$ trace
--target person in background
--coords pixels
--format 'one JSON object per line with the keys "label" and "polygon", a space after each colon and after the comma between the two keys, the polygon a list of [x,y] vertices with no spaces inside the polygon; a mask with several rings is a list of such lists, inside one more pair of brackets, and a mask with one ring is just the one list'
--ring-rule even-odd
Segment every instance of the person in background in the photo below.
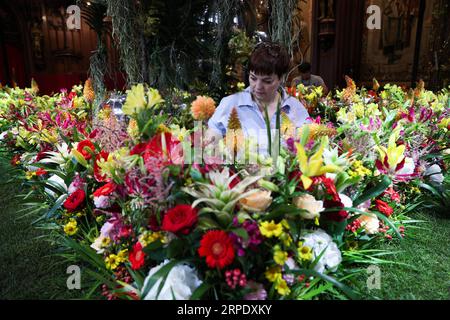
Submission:
{"label": "person in background", "polygon": [[[278,104],[283,113],[288,116],[292,124],[297,128],[308,122],[309,115],[306,109],[298,99],[288,94],[284,88],[284,83],[289,69],[290,59],[286,48],[278,44],[270,42],[261,42],[255,48],[250,57],[248,66],[249,76],[249,87],[242,91],[223,98],[212,117],[209,120],[208,125],[209,137],[212,133],[220,138],[226,135],[231,111],[235,109],[242,125],[243,132],[247,136],[252,136],[252,132],[266,132],[266,107],[269,122],[272,129],[276,129],[276,115]],[[267,137],[259,137],[263,145],[259,152],[267,153]]]}
{"label": "person in background", "polygon": [[292,80],[291,85],[291,86],[296,87],[300,84],[302,84],[306,87],[316,87],[321,86],[323,89],[323,95],[327,95],[329,91],[324,81],[320,76],[311,74],[311,64],[307,62],[303,62],[298,68],[300,75]]}

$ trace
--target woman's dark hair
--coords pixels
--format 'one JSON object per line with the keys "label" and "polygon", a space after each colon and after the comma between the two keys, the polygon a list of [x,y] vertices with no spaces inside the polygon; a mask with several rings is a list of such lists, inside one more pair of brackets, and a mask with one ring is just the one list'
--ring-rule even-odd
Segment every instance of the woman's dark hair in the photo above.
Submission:
{"label": "woman's dark hair", "polygon": [[276,74],[280,78],[289,71],[290,58],[286,49],[282,46],[276,43],[270,42],[262,42],[257,44],[250,57],[248,65],[248,71],[251,71],[257,74],[261,74],[265,75]]}
{"label": "woman's dark hair", "polygon": [[311,70],[311,64],[309,62],[305,62],[301,64],[298,68],[299,72],[303,73],[310,72]]}

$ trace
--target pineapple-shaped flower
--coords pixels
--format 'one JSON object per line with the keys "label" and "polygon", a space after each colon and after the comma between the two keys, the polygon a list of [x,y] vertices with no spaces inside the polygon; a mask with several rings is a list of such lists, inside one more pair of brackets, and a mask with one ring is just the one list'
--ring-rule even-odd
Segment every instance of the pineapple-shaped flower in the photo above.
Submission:
{"label": "pineapple-shaped flower", "polygon": [[242,129],[241,122],[240,122],[236,108],[233,108],[230,115],[227,128],[227,132],[225,138],[226,146],[233,154],[237,154],[240,147],[244,146],[244,135]]}
{"label": "pineapple-shaped flower", "polygon": [[93,90],[92,82],[90,78],[88,78],[85,83],[83,91],[83,96],[86,102],[90,104],[91,103],[94,101],[95,97],[94,88]]}
{"label": "pineapple-shaped flower", "polygon": [[207,120],[214,114],[215,110],[215,103],[213,99],[209,97],[205,96],[197,96],[197,97],[192,103],[191,108],[191,112],[194,119],[194,120],[205,121]]}

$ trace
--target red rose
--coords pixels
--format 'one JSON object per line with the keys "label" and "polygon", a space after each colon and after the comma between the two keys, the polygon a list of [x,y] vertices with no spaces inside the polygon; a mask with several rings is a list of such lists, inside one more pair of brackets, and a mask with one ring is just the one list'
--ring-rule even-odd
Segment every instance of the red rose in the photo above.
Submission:
{"label": "red rose", "polygon": [[108,152],[102,150],[98,155],[97,153],[94,163],[94,175],[95,179],[99,182],[104,182],[106,179],[106,175],[102,175],[101,172],[101,170],[97,162],[101,160],[102,159],[106,161],[107,161],[109,154]]}
{"label": "red rose", "polygon": [[93,143],[89,140],[84,140],[80,142],[79,142],[77,146],[77,151],[79,151],[83,156],[86,160],[88,160],[92,158],[91,150],[93,154],[95,151],[95,147]]}
{"label": "red rose", "polygon": [[[347,211],[343,210],[338,210],[340,211],[327,212],[322,214],[325,218],[325,219],[337,222],[341,222],[347,219],[349,215]],[[344,206],[340,200],[339,201],[329,200],[325,200],[324,203],[324,207],[328,209],[329,208],[343,208]]]}
{"label": "red rose", "polygon": [[80,189],[79,189],[72,193],[71,193],[65,201],[63,205],[69,212],[73,212],[75,211],[84,204],[85,198],[85,194],[84,190]]}
{"label": "red rose", "polygon": [[133,270],[135,270],[139,269],[144,265],[145,261],[145,254],[143,250],[142,251],[142,246],[140,242],[137,242],[133,247],[132,251],[129,254],[129,261],[131,262],[131,266]]}
{"label": "red rose", "polygon": [[178,234],[188,234],[198,219],[197,209],[192,208],[190,205],[177,205],[176,207],[169,210],[167,212],[164,216],[162,223],[162,230],[172,232]]}
{"label": "red rose", "polygon": [[108,196],[109,195],[116,190],[116,186],[114,183],[110,182],[106,184],[99,188],[93,193],[94,197],[104,196]]}
{"label": "red rose", "polygon": [[232,240],[226,232],[221,230],[214,230],[206,233],[202,238],[200,242],[200,247],[198,251],[200,257],[206,257],[206,262],[209,268],[216,268],[222,269],[227,266],[233,262],[235,255],[233,244]]}
{"label": "red rose", "polygon": [[382,213],[386,216],[388,217],[393,214],[393,209],[385,202],[381,200],[377,199],[376,201],[375,199],[375,205],[378,211]]}

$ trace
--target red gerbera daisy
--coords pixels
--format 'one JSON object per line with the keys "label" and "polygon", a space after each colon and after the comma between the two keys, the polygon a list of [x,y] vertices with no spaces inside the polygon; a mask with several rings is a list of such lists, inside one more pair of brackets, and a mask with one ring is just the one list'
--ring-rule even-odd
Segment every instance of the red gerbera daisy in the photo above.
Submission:
{"label": "red gerbera daisy", "polygon": [[221,269],[229,265],[233,262],[235,255],[233,244],[232,240],[226,232],[221,230],[214,230],[206,233],[203,237],[200,242],[200,247],[198,251],[200,257],[206,257],[206,261],[207,265],[211,268],[219,267],[217,268]]}

